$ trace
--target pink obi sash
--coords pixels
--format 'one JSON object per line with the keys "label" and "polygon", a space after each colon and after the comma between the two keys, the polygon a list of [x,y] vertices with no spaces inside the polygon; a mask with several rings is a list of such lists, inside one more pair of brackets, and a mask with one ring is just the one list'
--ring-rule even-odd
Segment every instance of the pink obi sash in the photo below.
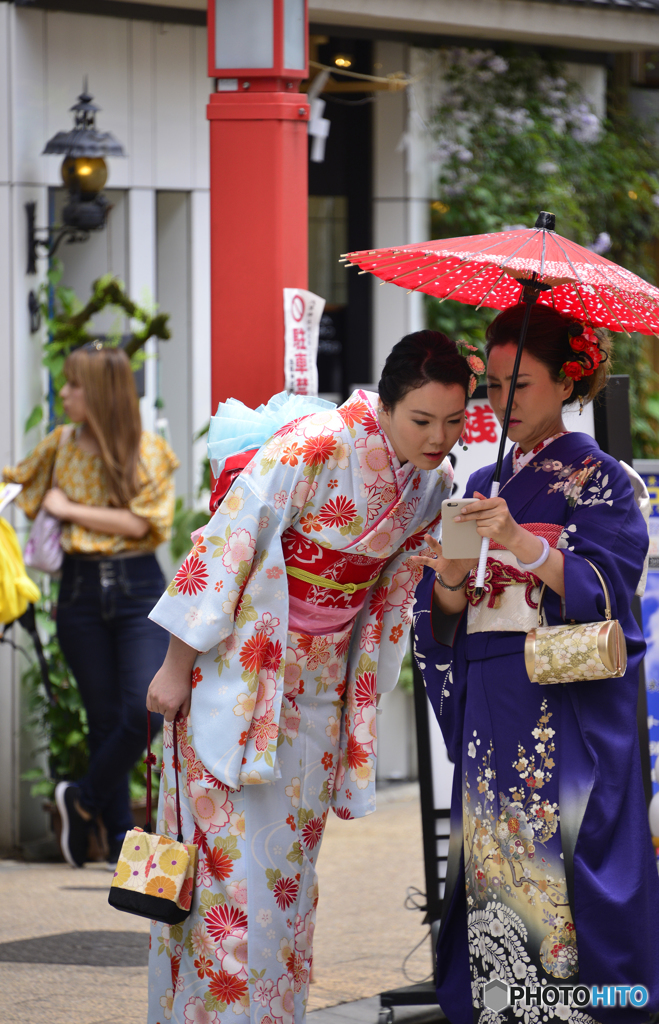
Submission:
{"label": "pink obi sash", "polygon": [[[488,558],[483,591],[479,598],[475,594],[475,569],[471,574],[465,589],[468,602],[474,607],[487,598],[487,607],[491,609],[498,607],[499,599],[508,587],[522,584],[525,588],[524,599],[529,608],[537,609],[537,603],[533,600],[532,591],[542,585],[540,579],[532,572],[521,570],[515,565],[511,565],[494,558]],[[524,529],[538,537],[544,537],[552,548],[556,548],[563,529],[561,525],[542,523],[522,524]],[[493,541],[490,544],[490,550],[508,551],[503,545]]]}
{"label": "pink obi sash", "polygon": [[346,627],[363,606],[370,587],[377,582],[383,562],[375,558],[324,548],[291,527],[282,535],[282,544],[288,577],[289,603],[289,630],[313,634],[337,632]]}
{"label": "pink obi sash", "polygon": [[[521,524],[525,530],[539,537],[544,537],[552,548],[556,548],[558,541],[563,530],[562,526],[554,524],[542,523]],[[490,550],[507,550],[504,546],[494,541],[490,542]]]}

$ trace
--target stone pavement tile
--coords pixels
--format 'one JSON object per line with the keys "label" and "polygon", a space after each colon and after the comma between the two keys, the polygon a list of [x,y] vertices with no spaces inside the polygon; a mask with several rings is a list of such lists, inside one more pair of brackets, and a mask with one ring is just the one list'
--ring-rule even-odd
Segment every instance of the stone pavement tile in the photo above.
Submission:
{"label": "stone pavement tile", "polygon": [[[8,942],[7,956],[14,954],[20,941],[63,935],[61,944],[64,958],[74,959],[84,941],[84,935],[71,942],[71,934],[90,932],[89,944],[94,944],[94,933],[99,933],[92,955],[103,945],[112,955],[111,963],[126,962],[120,955],[123,944],[131,947],[143,937],[148,944],[149,923],[143,919],[116,911],[107,904],[107,896],[112,875],[101,865],[91,865],[76,871],[65,864],[28,864],[0,860],[0,959],[3,944]],[[145,967],[108,967],[0,961],[0,1021],[4,1024],[145,1024],[147,1004],[147,971]],[[42,955],[46,958],[57,945],[57,939],[46,939]],[[117,933],[116,943],[108,942],[108,933]],[[84,947],[77,961],[84,960]]]}
{"label": "stone pavement tile", "polygon": [[0,943],[0,963],[51,964],[108,967],[148,967],[149,937],[145,934],[129,931],[99,930],[66,932]]}
{"label": "stone pavement tile", "polygon": [[355,1001],[313,1011],[308,1014],[308,1024],[353,1024],[357,1022],[361,1024],[377,1024],[380,1004],[378,997],[374,996]]}
{"label": "stone pavement tile", "polygon": [[66,864],[28,864],[0,860],[0,941],[8,941],[85,930],[94,931],[103,930],[149,932],[149,923],[144,919],[117,911],[108,904],[107,899],[112,875],[102,864],[89,865],[83,869],[74,870]]}
{"label": "stone pavement tile", "polygon": [[106,968],[71,966],[8,964],[2,963],[0,967],[0,1018],[4,1024],[145,1024],[147,1009],[147,968]]}
{"label": "stone pavement tile", "polygon": [[342,821],[330,812],[318,863],[320,897],[314,941],[314,983],[310,987],[309,1010],[315,1010],[378,995],[381,991],[425,980],[431,970],[429,938],[407,963],[408,980],[402,972],[402,962],[428,930],[422,924],[422,914],[404,909],[407,887],[414,886],[425,892],[418,786],[389,787],[378,794],[378,809],[374,814],[352,821]]}
{"label": "stone pavement tile", "polygon": [[[402,961],[425,934],[421,913],[407,911],[403,906],[408,885],[425,890],[417,787],[401,785],[379,793],[377,813],[355,821],[342,821],[330,813],[319,861],[320,899],[315,941],[315,983],[311,986],[309,1009],[333,1014],[332,1019],[314,1018],[317,1024],[376,1024],[379,992],[425,979],[431,967],[428,941],[408,961],[409,980],[403,976]],[[0,945],[60,934],[73,951],[72,959],[84,938],[74,933],[100,933],[98,942],[122,941],[121,933],[148,933],[148,921],[113,910],[106,901],[111,877],[102,864],[75,871],[64,864],[27,864],[0,860]],[[145,1024],[147,1000],[147,972],[145,967],[101,967],[46,963],[0,962],[0,1024]],[[409,1011],[397,1007],[394,1019],[404,1021]]]}
{"label": "stone pavement tile", "polygon": [[[380,1005],[379,997],[374,996],[356,1001],[310,1012],[307,1019],[308,1024],[378,1024]],[[440,1021],[446,1022],[438,1007],[394,1007],[394,1018],[395,1024],[433,1024]]]}

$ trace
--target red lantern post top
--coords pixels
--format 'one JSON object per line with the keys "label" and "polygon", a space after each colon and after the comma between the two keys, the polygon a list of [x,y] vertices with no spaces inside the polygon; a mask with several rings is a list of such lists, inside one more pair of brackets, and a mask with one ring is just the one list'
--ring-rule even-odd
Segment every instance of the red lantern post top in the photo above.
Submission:
{"label": "red lantern post top", "polygon": [[307,0],[208,0],[208,76],[218,79],[218,91],[223,92],[250,90],[261,91],[274,91],[297,90],[300,81],[308,77],[308,17]]}
{"label": "red lantern post top", "polygon": [[307,77],[307,0],[208,0],[209,75],[218,81],[210,97],[207,112],[210,128],[211,327],[212,406],[232,396],[254,408],[284,387],[284,289],[307,287],[308,99],[298,91],[300,82]]}

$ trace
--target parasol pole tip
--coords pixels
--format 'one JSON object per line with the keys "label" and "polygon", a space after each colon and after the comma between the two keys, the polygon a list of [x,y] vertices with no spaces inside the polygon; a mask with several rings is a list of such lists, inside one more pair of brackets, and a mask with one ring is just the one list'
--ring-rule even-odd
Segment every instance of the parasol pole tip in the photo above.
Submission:
{"label": "parasol pole tip", "polygon": [[535,224],[535,228],[550,230],[555,232],[556,222],[555,214],[545,211],[541,211],[539,214]]}

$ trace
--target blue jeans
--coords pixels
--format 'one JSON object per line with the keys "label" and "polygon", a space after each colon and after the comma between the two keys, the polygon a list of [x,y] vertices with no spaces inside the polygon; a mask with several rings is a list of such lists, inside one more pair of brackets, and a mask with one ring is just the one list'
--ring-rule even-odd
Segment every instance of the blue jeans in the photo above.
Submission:
{"label": "blue jeans", "polygon": [[[111,847],[116,847],[126,830],[133,827],[129,791],[129,773],[146,748],[147,724],[146,697],[149,683],[165,658],[169,637],[167,632],[146,617],[165,589],[165,581],[154,554],[130,558],[95,561],[65,556],[57,610],[57,632],[61,648],[75,678],[86,710],[89,728],[89,766],[86,776],[78,780],[83,806],[102,817]],[[162,727],[162,716],[151,715],[152,736]]]}

